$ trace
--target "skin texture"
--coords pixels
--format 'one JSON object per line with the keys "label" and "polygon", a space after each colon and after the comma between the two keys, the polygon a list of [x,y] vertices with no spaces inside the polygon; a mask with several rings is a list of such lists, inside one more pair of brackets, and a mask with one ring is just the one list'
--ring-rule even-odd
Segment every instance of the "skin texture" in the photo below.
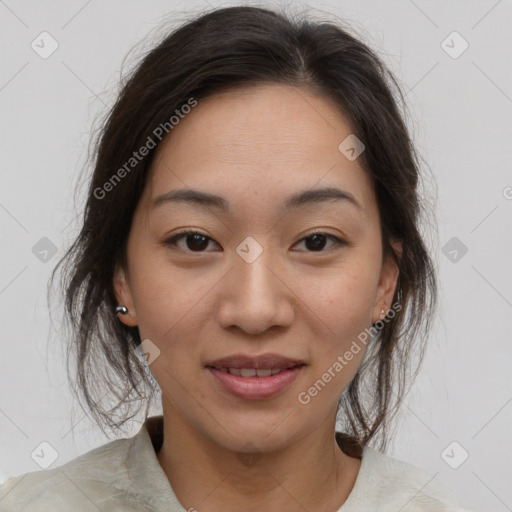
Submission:
{"label": "skin texture", "polygon": [[[161,353],[149,366],[163,393],[164,441],[157,457],[182,505],[202,512],[234,510],[257,511],[337,510],[350,494],[361,462],[340,450],[334,438],[337,401],[362,362],[363,349],[306,405],[299,403],[298,394],[308,389],[347,350],[360,333],[382,317],[381,310],[389,311],[399,271],[392,259],[383,262],[379,214],[371,180],[356,160],[350,162],[337,148],[352,130],[335,104],[313,92],[282,85],[263,85],[232,89],[204,100],[178,124],[159,147],[144,192],[135,212],[127,247],[127,269],[118,269],[113,280],[117,299],[131,312],[118,318],[128,325],[138,325],[142,339],[150,339]],[[205,366],[209,360],[240,353],[256,356],[272,352],[306,362],[297,379],[279,395],[263,400],[242,400],[223,391]],[[205,205],[180,202],[150,205],[158,195],[185,187],[221,196],[229,203],[230,213]],[[332,198],[285,212],[282,206],[291,194],[325,187],[335,187],[350,193],[361,207]],[[182,230],[194,229],[207,237],[200,251],[191,250],[185,236],[174,244],[164,243]],[[235,251],[248,235],[254,238],[264,251],[250,264]],[[343,244],[326,237],[322,251],[315,250],[310,237],[313,229],[341,239]],[[393,245],[399,255],[400,243]]]}

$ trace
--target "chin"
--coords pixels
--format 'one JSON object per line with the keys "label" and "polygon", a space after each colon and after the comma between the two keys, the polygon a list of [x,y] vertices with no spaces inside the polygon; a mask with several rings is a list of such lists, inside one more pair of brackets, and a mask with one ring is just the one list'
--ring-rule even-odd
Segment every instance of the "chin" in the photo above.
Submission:
{"label": "chin", "polygon": [[216,443],[231,451],[245,453],[272,452],[281,450],[305,437],[314,430],[315,426],[308,429],[306,425],[299,425],[296,420],[301,416],[294,414],[276,414],[263,421],[256,411],[255,416],[251,414],[245,417],[229,418],[224,418],[220,421],[213,423],[223,425],[215,429],[215,433],[211,431],[212,422],[208,423],[208,436]]}

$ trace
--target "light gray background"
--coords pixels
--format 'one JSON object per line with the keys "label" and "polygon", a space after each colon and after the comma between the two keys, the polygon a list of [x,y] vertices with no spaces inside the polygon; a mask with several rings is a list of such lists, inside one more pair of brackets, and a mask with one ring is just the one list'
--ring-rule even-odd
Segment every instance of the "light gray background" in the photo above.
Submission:
{"label": "light gray background", "polygon": [[[512,70],[512,4],[510,0],[455,1],[395,0],[386,2],[353,0],[338,2],[310,2],[313,9],[333,13],[351,24],[384,59],[404,85],[412,116],[411,125],[418,147],[434,173],[439,188],[437,257],[442,290],[440,312],[422,372],[404,406],[403,421],[390,454],[421,467],[453,490],[466,507],[476,510],[512,511],[511,466],[512,383],[510,375],[511,363],[512,275],[510,268],[512,249]],[[0,219],[2,243],[0,273],[1,350],[0,367],[0,482],[11,476],[40,469],[30,454],[45,440],[59,453],[53,468],[107,441],[77,409],[68,390],[62,354],[53,347],[63,342],[51,331],[45,292],[49,272],[76,232],[73,188],[83,169],[92,122],[114,99],[121,62],[130,49],[176,10],[182,18],[192,4],[195,10],[230,4],[217,2],[136,1],[0,1],[2,63],[0,80],[2,185],[0,191]],[[30,47],[43,30],[49,32],[60,47],[45,60]],[[462,55],[452,59],[441,45],[454,30],[470,45]],[[43,263],[31,250],[45,236],[59,249],[49,261]],[[454,236],[468,248],[464,256],[458,249],[456,262],[452,246],[442,249]],[[470,457],[457,469],[452,469],[442,457],[454,464],[462,458],[465,449]],[[446,42],[458,53],[462,41],[451,37]],[[453,451],[444,449],[454,441],[458,442]],[[49,348],[48,337],[58,340]],[[141,426],[135,422],[133,433]]]}

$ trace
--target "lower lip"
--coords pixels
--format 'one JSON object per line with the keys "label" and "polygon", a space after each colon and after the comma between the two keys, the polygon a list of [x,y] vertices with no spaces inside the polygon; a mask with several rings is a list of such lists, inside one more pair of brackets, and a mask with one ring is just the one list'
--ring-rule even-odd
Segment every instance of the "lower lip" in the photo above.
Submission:
{"label": "lower lip", "polygon": [[280,393],[292,383],[297,377],[303,366],[298,366],[283,371],[276,375],[265,377],[244,377],[238,376],[213,368],[207,368],[210,372],[225,390],[236,397],[248,400],[254,400],[270,398]]}

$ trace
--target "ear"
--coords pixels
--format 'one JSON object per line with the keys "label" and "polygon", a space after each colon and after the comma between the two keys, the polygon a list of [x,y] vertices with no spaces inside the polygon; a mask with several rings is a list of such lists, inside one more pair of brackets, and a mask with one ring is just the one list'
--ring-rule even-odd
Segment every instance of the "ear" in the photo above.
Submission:
{"label": "ear", "polygon": [[[398,264],[390,253],[382,265],[382,266],[372,318],[372,324],[383,318],[380,310],[384,309],[384,316],[386,315],[391,307],[398,280],[399,272]],[[398,261],[400,261],[402,253],[402,241],[392,241],[391,244],[393,250],[397,257]]]}
{"label": "ear", "polygon": [[117,267],[114,274],[113,282],[114,292],[119,305],[124,306],[128,309],[128,313],[124,314],[118,313],[119,320],[128,326],[132,327],[137,325],[137,318],[128,277],[127,278],[127,273],[122,267]]}

